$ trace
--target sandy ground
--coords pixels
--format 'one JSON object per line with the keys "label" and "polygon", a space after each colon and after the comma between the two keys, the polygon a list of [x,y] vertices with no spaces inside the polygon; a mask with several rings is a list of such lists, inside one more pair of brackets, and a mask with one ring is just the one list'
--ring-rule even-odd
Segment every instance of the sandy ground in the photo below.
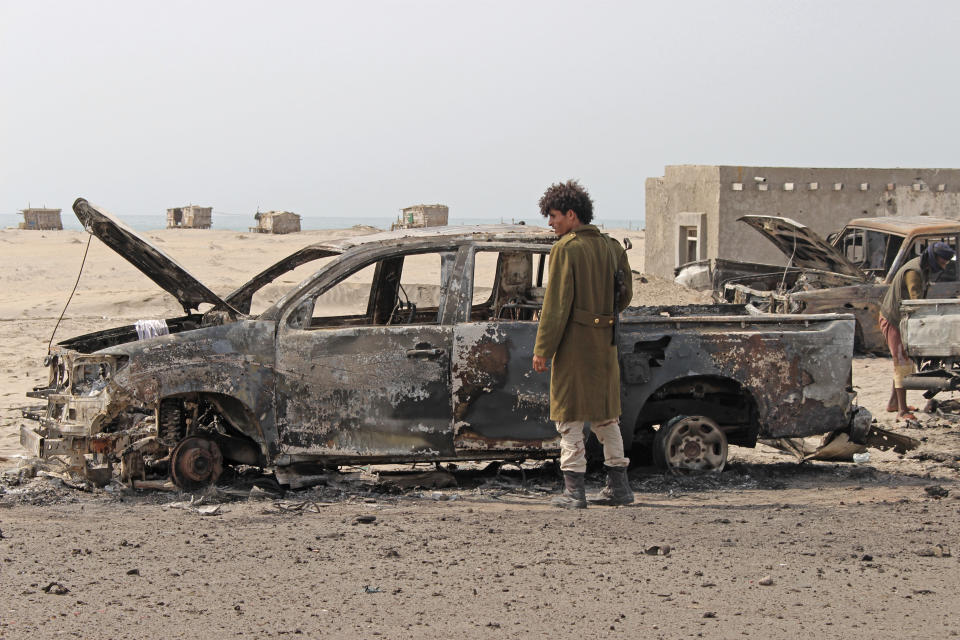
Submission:
{"label": "sandy ground", "polygon": [[[0,230],[0,469],[7,469],[0,484],[0,638],[209,636],[254,638],[281,636],[383,638],[484,637],[790,637],[812,634],[823,638],[948,637],[960,634],[960,614],[956,613],[960,519],[960,428],[952,412],[922,415],[919,425],[899,425],[883,410],[889,391],[890,360],[857,357],[853,373],[860,400],[885,425],[922,440],[921,448],[903,455],[872,450],[869,463],[797,463],[772,449],[732,449],[731,464],[722,474],[701,478],[662,477],[642,468],[631,475],[639,502],[630,507],[561,512],[548,506],[558,478],[551,464],[481,469],[472,465],[432,477],[455,487],[402,489],[375,468],[346,469],[314,489],[284,493],[267,479],[240,477],[233,485],[200,497],[166,492],[76,491],[54,478],[17,473],[19,408],[30,403],[23,393],[46,380],[41,358],[82,260],[87,235],[79,232],[33,232]],[[74,298],[56,334],[59,339],[148,317],[175,316],[177,303],[95,239]],[[274,237],[235,232],[170,230],[146,234],[215,291],[224,293],[278,258],[333,232]],[[637,282],[635,304],[674,304],[702,301],[702,296],[657,279]],[[632,238],[631,263],[642,265],[643,233],[614,232]]]}

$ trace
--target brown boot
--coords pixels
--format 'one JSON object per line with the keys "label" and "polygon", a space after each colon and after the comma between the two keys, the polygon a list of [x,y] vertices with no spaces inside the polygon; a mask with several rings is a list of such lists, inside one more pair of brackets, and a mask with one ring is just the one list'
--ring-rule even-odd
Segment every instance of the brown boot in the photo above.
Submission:
{"label": "brown boot", "polygon": [[587,508],[587,504],[585,494],[585,473],[580,473],[568,471],[563,472],[565,488],[562,495],[553,499],[552,504],[555,506],[568,509],[583,509]]}
{"label": "brown boot", "polygon": [[626,467],[605,467],[607,472],[607,486],[602,490],[597,498],[591,498],[590,502],[596,504],[600,504],[612,506],[630,504],[634,502],[634,496],[630,486]]}

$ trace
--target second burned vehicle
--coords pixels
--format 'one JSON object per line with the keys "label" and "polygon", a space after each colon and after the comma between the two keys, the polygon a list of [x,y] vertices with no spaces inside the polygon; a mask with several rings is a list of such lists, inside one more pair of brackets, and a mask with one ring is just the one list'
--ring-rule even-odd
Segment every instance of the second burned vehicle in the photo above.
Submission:
{"label": "second burned vehicle", "polygon": [[[789,261],[787,267],[725,260],[706,260],[687,264],[678,269],[677,282],[703,289],[712,288],[718,300],[734,303],[749,303],[761,310],[776,313],[852,313],[856,318],[856,345],[858,350],[886,354],[887,347],[878,325],[879,306],[894,275],[903,264],[922,253],[930,243],[940,241],[948,244],[956,251],[960,241],[960,221],[921,216],[864,218],[852,220],[840,231],[825,241],[804,225],[788,218],[748,214],[738,219],[754,228],[776,245]],[[953,298],[960,294],[960,277],[955,259],[931,284],[928,298]]]}
{"label": "second burned vehicle", "polygon": [[[182,488],[215,482],[226,464],[294,469],[300,462],[333,466],[352,463],[557,458],[558,436],[548,417],[548,376],[533,375],[530,364],[553,233],[525,226],[444,227],[396,231],[315,244],[299,250],[223,298],[213,293],[167,256],[103,210],[79,198],[73,208],[84,226],[179,300],[186,315],[142,324],[108,329],[62,341],[48,354],[49,383],[28,394],[46,403],[24,414],[34,422],[21,427],[21,443],[37,456],[66,456],[91,477],[104,476],[117,461],[124,481],[167,474]],[[832,314],[802,316],[755,314],[743,305],[630,308],[621,315],[620,346],[624,440],[636,458],[651,457],[667,470],[722,469],[730,444],[753,446],[759,438],[799,437],[843,430],[856,439],[869,437],[870,415],[854,406],[850,379],[854,332],[853,316]],[[302,264],[319,269],[255,313],[257,298]]]}

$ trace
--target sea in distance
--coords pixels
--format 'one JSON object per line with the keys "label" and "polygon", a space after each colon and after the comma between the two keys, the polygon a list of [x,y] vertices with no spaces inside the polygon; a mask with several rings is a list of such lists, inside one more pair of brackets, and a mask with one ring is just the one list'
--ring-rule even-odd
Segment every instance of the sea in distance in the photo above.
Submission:
{"label": "sea in distance", "polygon": [[[392,223],[397,222],[397,214],[380,216],[314,216],[304,215],[301,219],[301,230],[347,229],[357,225],[369,226],[388,231]],[[528,225],[546,226],[546,219],[537,215],[516,218],[506,217],[462,218],[451,215],[449,221],[449,225],[466,225],[503,223],[507,224],[523,222]],[[221,230],[246,231],[255,224],[252,214],[235,214],[219,212],[214,208],[212,228]],[[157,214],[124,214],[117,217],[128,226],[137,231],[151,231],[165,228],[166,224],[165,212]],[[598,217],[594,223],[602,228],[617,229],[643,229],[643,219],[606,219]],[[18,213],[0,213],[0,229],[15,228],[23,221],[22,214]],[[70,209],[62,209],[61,218],[64,228],[68,230],[82,230],[82,226]]]}

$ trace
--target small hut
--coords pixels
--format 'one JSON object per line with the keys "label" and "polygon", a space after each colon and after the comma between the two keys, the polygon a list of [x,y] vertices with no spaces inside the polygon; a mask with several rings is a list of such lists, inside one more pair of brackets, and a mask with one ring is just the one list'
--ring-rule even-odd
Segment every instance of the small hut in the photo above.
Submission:
{"label": "small hut", "polygon": [[167,209],[167,228],[185,228],[208,229],[212,226],[212,207],[203,207],[192,205],[183,207],[179,207]]}
{"label": "small hut", "polygon": [[391,225],[391,229],[400,229],[420,227],[442,226],[447,225],[449,209],[447,206],[439,204],[428,205],[424,204],[420,204],[402,209],[400,219]]}
{"label": "small hut", "polygon": [[270,211],[266,212],[257,212],[254,216],[257,221],[257,227],[250,227],[250,231],[259,233],[280,234],[294,233],[301,231],[301,216],[293,212],[281,211]]}
{"label": "small hut", "polygon": [[24,217],[24,222],[19,224],[19,229],[38,230],[62,230],[61,209],[43,208],[27,208],[20,211]]}

